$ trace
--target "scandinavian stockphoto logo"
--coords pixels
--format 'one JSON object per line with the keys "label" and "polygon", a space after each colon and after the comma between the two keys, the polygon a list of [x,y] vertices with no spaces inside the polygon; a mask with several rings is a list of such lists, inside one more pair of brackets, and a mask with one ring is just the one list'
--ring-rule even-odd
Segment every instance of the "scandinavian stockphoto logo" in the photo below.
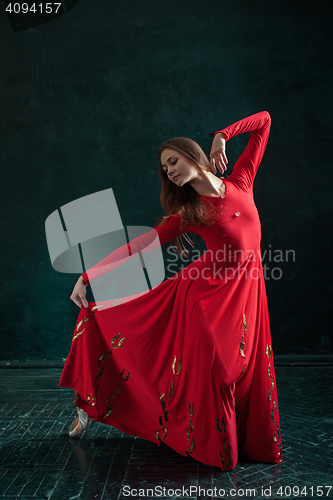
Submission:
{"label": "scandinavian stockphoto logo", "polygon": [[[56,271],[64,273],[76,273],[80,274],[87,272],[95,302],[103,302],[103,309],[114,306],[124,301],[128,301],[147,293],[162,282],[165,276],[164,260],[157,231],[152,228],[144,226],[123,226],[112,188],[77,199],[63,206],[49,215],[45,222],[46,237],[51,264]],[[113,251],[112,258],[108,257]],[[93,270],[89,271],[94,266]]]}

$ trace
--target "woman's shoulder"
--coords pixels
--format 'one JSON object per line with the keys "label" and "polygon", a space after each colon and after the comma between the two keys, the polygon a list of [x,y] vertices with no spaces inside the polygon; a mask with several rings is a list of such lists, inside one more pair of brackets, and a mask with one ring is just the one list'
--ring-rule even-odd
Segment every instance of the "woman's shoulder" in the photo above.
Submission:
{"label": "woman's shoulder", "polygon": [[170,214],[165,215],[159,218],[155,225],[155,228],[158,227],[166,225],[172,225],[176,223],[181,222],[181,215],[180,217],[179,211],[177,211]]}

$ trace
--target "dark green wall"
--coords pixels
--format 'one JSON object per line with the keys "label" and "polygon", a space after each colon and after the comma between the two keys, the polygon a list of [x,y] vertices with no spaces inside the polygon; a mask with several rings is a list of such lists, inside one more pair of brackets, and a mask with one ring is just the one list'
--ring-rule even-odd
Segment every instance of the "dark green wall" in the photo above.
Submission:
{"label": "dark green wall", "polygon": [[[332,137],[332,2],[289,1],[271,2],[263,1],[139,1],[81,0],[75,7],[57,19],[33,28],[13,32],[2,2],[0,6],[1,184],[1,359],[58,359],[67,355],[79,309],[68,299],[78,275],[56,273],[51,266],[46,243],[44,223],[49,214],[64,204],[97,191],[113,188],[124,225],[152,225],[163,212],[160,206],[156,155],[159,144],[167,138],[179,135],[188,136],[200,143],[208,155],[211,142],[210,133],[258,111],[268,110],[272,118],[270,138],[255,184],[255,197],[261,218],[263,234],[262,249],[295,249],[296,261],[282,264],[283,279],[266,281],[271,320],[273,344],[275,353],[332,352],[330,311],[331,229]],[[230,140],[226,145],[230,166],[238,159],[250,136],[246,134]]]}

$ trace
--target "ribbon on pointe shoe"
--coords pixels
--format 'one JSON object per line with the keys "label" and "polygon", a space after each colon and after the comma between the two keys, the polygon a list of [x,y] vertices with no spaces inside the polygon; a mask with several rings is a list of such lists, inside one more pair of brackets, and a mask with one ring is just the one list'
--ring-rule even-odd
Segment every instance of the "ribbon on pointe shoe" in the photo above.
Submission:
{"label": "ribbon on pointe shoe", "polygon": [[85,411],[78,407],[77,408],[77,413],[78,415],[70,425],[68,429],[68,433],[69,437],[73,437],[81,435],[85,430],[95,423],[95,421],[90,417],[88,415]]}

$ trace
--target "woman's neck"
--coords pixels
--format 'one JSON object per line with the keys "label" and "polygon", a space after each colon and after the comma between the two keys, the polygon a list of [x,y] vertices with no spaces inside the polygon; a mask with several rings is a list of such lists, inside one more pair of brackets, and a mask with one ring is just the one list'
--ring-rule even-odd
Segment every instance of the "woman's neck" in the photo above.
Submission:
{"label": "woman's neck", "polygon": [[214,196],[218,197],[224,195],[226,190],[225,184],[224,184],[223,180],[214,175],[213,173],[205,171],[201,171],[193,180],[189,181],[190,185],[201,195],[206,196]]}

